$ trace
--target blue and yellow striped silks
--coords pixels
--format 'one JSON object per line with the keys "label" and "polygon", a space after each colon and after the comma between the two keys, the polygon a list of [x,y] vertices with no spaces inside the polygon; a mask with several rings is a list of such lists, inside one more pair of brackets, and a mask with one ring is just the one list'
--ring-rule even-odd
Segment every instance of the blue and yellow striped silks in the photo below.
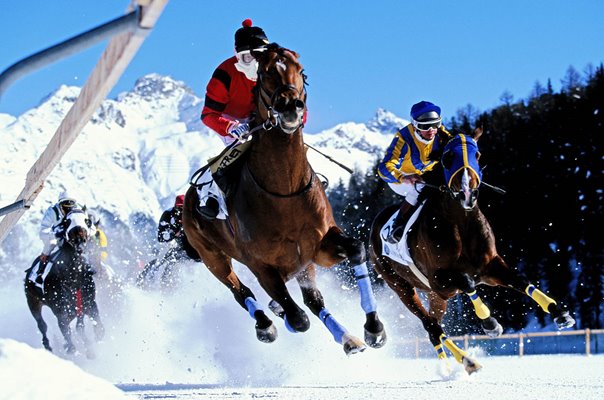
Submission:
{"label": "blue and yellow striped silks", "polygon": [[462,171],[464,168],[468,168],[476,177],[479,183],[481,182],[482,175],[477,158],[477,154],[479,153],[476,141],[472,138],[463,134],[459,134],[449,141],[444,148],[444,154],[451,151],[453,155],[453,161],[450,168],[445,168],[445,178],[448,186],[450,187],[452,180],[458,172]]}
{"label": "blue and yellow striped silks", "polygon": [[404,175],[416,174],[420,175],[428,171],[432,170],[437,161],[429,160],[429,154],[438,147],[439,140],[433,140],[428,142],[421,140],[415,132],[413,126],[410,124],[398,131],[388,148],[384,157],[378,167],[378,174],[382,179],[388,183],[400,182]]}
{"label": "blue and yellow striped silks", "polygon": [[475,289],[473,292],[467,294],[470,298],[474,307],[476,315],[481,319],[485,319],[490,317],[490,311],[488,307],[486,306],[478,295]]}
{"label": "blue and yellow striped silks", "polygon": [[541,308],[546,312],[549,313],[548,308],[550,304],[557,304],[556,301],[546,295],[538,289],[533,285],[529,284],[525,290],[526,294],[538,303]]}

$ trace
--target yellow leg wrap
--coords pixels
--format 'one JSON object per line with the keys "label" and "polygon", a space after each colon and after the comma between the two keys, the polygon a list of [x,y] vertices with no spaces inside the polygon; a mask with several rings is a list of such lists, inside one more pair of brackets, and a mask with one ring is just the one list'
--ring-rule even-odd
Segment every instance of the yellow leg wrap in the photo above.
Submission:
{"label": "yellow leg wrap", "polygon": [[481,299],[477,294],[475,290],[472,292],[467,294],[470,298],[474,307],[476,315],[481,319],[484,319],[489,318],[491,314],[489,308],[485,305]]}
{"label": "yellow leg wrap", "polygon": [[463,358],[466,357],[467,353],[458,347],[452,340],[447,338],[445,334],[441,335],[440,339],[448,350],[452,353],[456,360],[458,362],[463,364]]}
{"label": "yellow leg wrap", "polygon": [[446,360],[447,358],[446,352],[441,344],[434,346],[435,350],[437,353],[438,358],[441,360]]}
{"label": "yellow leg wrap", "polygon": [[538,289],[531,284],[529,284],[525,290],[526,294],[538,303],[541,308],[546,312],[549,313],[548,308],[550,304],[557,304],[556,301],[546,295]]}

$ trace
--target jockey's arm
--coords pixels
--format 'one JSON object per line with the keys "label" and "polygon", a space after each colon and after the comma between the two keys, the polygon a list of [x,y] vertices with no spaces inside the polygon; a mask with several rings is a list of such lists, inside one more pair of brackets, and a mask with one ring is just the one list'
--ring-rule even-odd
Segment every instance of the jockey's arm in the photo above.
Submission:
{"label": "jockey's arm", "polygon": [[54,207],[49,207],[46,211],[42,219],[39,234],[40,239],[42,240],[44,246],[42,252],[43,254],[48,255],[53,247],[56,245],[57,241],[54,230],[55,226],[60,222],[60,219],[57,219],[56,214]]}

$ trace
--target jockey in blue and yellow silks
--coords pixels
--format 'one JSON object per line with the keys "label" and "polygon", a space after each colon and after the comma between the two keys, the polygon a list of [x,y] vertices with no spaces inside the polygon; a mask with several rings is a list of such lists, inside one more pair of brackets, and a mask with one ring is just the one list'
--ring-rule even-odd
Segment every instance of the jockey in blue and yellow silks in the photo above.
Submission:
{"label": "jockey in blue and yellow silks", "polygon": [[378,175],[386,182],[395,193],[400,194],[404,198],[387,240],[390,244],[398,242],[402,236],[408,215],[408,211],[417,204],[422,185],[415,184],[423,181],[421,175],[433,169],[438,160],[432,160],[428,157],[435,151],[439,151],[443,145],[443,141],[450,137],[449,132],[445,130],[441,122],[441,108],[429,102],[423,101],[413,105],[411,112],[412,123],[400,129],[389,146],[383,159],[378,168]]}

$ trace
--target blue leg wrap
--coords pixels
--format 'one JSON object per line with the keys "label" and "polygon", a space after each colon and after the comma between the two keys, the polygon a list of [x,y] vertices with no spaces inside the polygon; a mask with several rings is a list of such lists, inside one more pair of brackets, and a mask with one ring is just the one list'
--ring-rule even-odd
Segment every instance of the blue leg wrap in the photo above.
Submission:
{"label": "blue leg wrap", "polygon": [[285,325],[288,331],[292,332],[293,333],[297,333],[297,331],[293,329],[290,325],[287,320],[287,318],[285,315],[284,318]]}
{"label": "blue leg wrap", "polygon": [[255,319],[255,312],[259,310],[262,311],[262,309],[259,303],[255,299],[251,297],[247,297],[244,301],[250,316],[254,319]]}
{"label": "blue leg wrap", "polygon": [[355,274],[361,295],[361,305],[366,314],[377,310],[377,304],[372,288],[368,270],[366,262],[361,264],[354,267]]}
{"label": "blue leg wrap", "polygon": [[327,309],[323,308],[318,315],[333,336],[335,341],[338,343],[342,343],[342,338],[345,333],[347,333],[347,330],[335,320],[335,318],[331,315]]}

